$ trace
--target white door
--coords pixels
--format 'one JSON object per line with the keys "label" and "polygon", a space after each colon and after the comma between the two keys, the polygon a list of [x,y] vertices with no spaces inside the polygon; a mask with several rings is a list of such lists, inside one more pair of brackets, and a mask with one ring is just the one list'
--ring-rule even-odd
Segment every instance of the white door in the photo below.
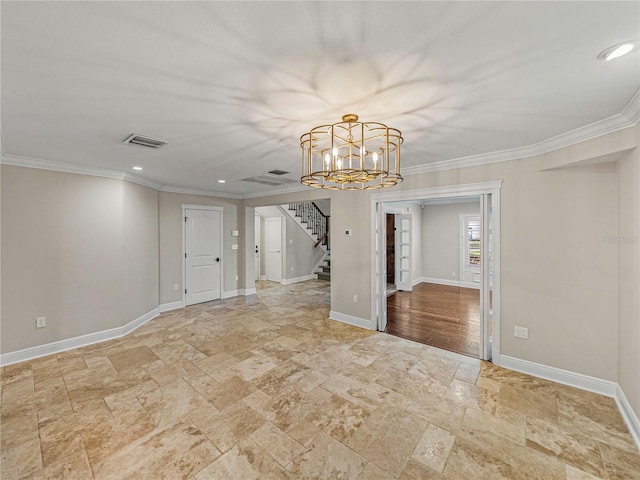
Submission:
{"label": "white door", "polygon": [[396,241],[396,269],[397,271],[396,282],[398,290],[407,291],[412,291],[411,252],[412,247],[411,243],[412,235],[412,220],[410,214],[404,214],[396,216],[396,230],[397,234]]}
{"label": "white door", "polygon": [[222,214],[221,210],[197,209],[185,209],[185,306],[215,300],[221,298],[221,275],[222,269],[221,242],[221,224]]}
{"label": "white door", "polygon": [[260,258],[261,244],[260,240],[261,236],[261,219],[260,215],[255,215],[255,279],[257,282],[260,278]]}
{"label": "white door", "polygon": [[476,284],[479,286],[481,282],[481,250],[482,246],[481,225],[480,215],[464,214],[460,214],[460,281],[469,284]]}
{"label": "white door", "polygon": [[265,219],[266,231],[266,252],[267,256],[266,263],[266,270],[267,280],[272,281],[281,282],[282,278],[282,242],[281,217],[270,217]]}
{"label": "white door", "polygon": [[495,259],[493,258],[494,244],[493,230],[494,230],[493,206],[494,196],[490,194],[481,195],[481,204],[482,220],[481,227],[482,258],[484,259],[481,263],[482,273],[481,296],[480,308],[481,314],[481,325],[480,359],[487,360],[492,360],[493,353],[492,348],[494,332],[493,333],[495,292],[494,289],[494,267]]}
{"label": "white door", "polygon": [[376,309],[377,327],[378,331],[385,332],[387,327],[387,313],[386,290],[387,281],[386,260],[386,214],[385,209],[382,203],[378,203],[376,206],[375,231],[375,263],[376,303]]}

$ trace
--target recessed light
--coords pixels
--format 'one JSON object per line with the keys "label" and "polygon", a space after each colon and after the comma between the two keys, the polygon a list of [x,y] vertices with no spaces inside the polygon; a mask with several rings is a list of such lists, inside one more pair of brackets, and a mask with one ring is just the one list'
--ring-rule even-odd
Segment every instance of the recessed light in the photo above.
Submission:
{"label": "recessed light", "polygon": [[609,61],[618,58],[627,54],[631,52],[638,45],[634,42],[629,41],[611,46],[600,53],[597,58],[602,60]]}
{"label": "recessed light", "polygon": [[144,169],[143,168],[139,166],[136,166],[132,167],[133,169],[134,170],[140,171]]}
{"label": "recessed light", "polygon": [[218,183],[222,183],[220,184],[226,183],[226,180],[221,180],[223,179],[219,180],[218,179]]}

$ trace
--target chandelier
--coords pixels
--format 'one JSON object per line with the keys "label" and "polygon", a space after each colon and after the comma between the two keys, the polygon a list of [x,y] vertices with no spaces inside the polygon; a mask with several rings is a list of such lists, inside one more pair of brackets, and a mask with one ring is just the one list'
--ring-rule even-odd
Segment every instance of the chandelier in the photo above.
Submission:
{"label": "chandelier", "polygon": [[359,122],[356,114],[345,114],[339,123],[318,126],[301,136],[302,160],[302,172],[301,183],[310,187],[334,190],[367,190],[393,186],[403,181],[400,171],[400,146],[403,141],[400,131],[377,122]]}

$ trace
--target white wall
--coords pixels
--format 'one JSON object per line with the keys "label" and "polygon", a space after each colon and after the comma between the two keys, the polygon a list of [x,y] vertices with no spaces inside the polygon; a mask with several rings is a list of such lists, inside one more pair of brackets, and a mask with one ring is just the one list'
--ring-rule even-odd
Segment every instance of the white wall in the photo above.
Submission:
{"label": "white wall", "polygon": [[123,318],[128,319],[135,319],[158,307],[159,297],[158,281],[159,277],[159,263],[158,194],[156,190],[128,182],[123,182],[123,205],[122,220],[123,224],[122,257],[124,299],[123,310]]}
{"label": "white wall", "polygon": [[[120,327],[157,307],[158,262],[157,257],[157,191],[119,180],[12,166],[2,165],[2,275],[4,287],[2,294],[2,337],[1,350],[3,354]],[[47,327],[35,329],[35,317],[46,316]]]}
{"label": "white wall", "polygon": [[[460,281],[460,214],[480,214],[480,202],[467,202],[446,204],[426,205],[422,211],[422,232],[423,260],[422,269],[424,277],[452,282]],[[451,275],[455,272],[455,277]]]}

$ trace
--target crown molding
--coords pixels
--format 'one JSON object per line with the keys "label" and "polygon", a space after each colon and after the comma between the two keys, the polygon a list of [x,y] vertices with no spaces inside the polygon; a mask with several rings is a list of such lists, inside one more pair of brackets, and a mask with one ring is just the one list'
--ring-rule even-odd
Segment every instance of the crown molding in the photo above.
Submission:
{"label": "crown molding", "polygon": [[[488,164],[533,157],[540,155],[636,125],[640,122],[640,89],[638,89],[621,113],[528,146],[447,160],[404,168],[403,175],[407,176]],[[234,199],[249,199],[305,191],[309,189],[301,185],[295,185],[276,188],[270,191],[245,194],[237,194],[208,190],[204,190],[160,184],[126,172],[96,167],[80,165],[2,153],[0,157],[0,164],[103,177],[124,180],[164,192]],[[5,143],[1,141],[3,150]]]}
{"label": "crown molding", "polygon": [[640,122],[640,88],[635,93],[622,112],[607,118],[528,146],[476,155],[404,168],[402,173],[407,176],[453,169],[494,163],[533,157],[624,129],[636,125]]}
{"label": "crown molding", "polygon": [[282,194],[310,191],[309,187],[304,186],[300,184],[297,184],[284,187],[278,187],[270,191],[266,192],[261,192],[246,194],[242,196],[242,199],[258,198],[272,196]]}
{"label": "crown molding", "polygon": [[3,154],[1,160],[1,164],[23,167],[78,174],[102,177],[123,180],[126,174],[124,172],[96,167],[87,166],[67,163],[10,154]]}
{"label": "crown molding", "polygon": [[219,192],[210,190],[181,187],[165,185],[162,185],[158,190],[162,192],[181,194],[197,195],[204,196],[221,198],[234,199],[240,199],[245,198],[241,195],[224,192]]}
{"label": "crown molding", "polygon": [[162,185],[152,181],[126,172],[123,175],[123,180],[143,186],[157,190],[161,189]]}

